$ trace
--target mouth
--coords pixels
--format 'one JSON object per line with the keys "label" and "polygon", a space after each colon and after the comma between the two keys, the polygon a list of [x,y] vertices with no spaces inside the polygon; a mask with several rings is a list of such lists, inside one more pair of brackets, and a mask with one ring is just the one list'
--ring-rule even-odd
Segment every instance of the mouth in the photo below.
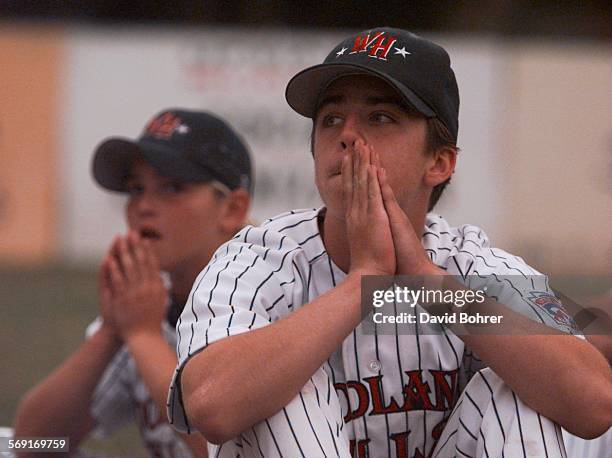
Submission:
{"label": "mouth", "polygon": [[162,237],[160,233],[154,229],[150,228],[142,228],[140,231],[140,235],[143,239],[147,239],[155,241],[161,239]]}

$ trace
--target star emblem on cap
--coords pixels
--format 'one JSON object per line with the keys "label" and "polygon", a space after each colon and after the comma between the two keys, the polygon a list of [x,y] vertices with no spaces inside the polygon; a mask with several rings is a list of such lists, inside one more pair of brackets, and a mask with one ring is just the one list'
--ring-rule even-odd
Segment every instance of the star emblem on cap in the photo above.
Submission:
{"label": "star emblem on cap", "polygon": [[340,51],[336,53],[337,57],[338,57],[344,54],[345,52],[348,48],[344,47],[340,50]]}
{"label": "star emblem on cap", "polygon": [[183,124],[181,124],[176,128],[176,132],[180,134],[185,134],[189,132],[190,130],[190,129],[187,125]]}
{"label": "star emblem on cap", "polygon": [[405,47],[400,48],[394,47],[395,50],[394,55],[398,54],[403,56],[402,57],[405,59],[406,55],[411,54],[411,53],[405,50]]}

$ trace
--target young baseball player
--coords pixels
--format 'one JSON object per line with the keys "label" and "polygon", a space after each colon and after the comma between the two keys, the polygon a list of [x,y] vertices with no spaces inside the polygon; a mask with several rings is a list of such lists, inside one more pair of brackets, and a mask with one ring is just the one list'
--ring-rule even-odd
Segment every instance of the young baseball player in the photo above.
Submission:
{"label": "young baseball player", "polygon": [[[19,406],[14,436],[70,436],[70,450],[75,450],[83,439],[93,432],[109,435],[131,420],[138,422],[144,444],[150,456],[163,457],[206,456],[206,443],[200,434],[180,437],[168,424],[166,414],[167,389],[177,360],[174,349],[176,342],[175,324],[183,308],[194,279],[218,247],[232,237],[244,224],[250,204],[251,180],[251,164],[247,147],[227,123],[210,113],[181,110],[166,110],[153,117],[137,140],[110,138],[99,144],[93,159],[93,175],[101,187],[127,194],[126,215],[129,232],[114,239],[102,263],[99,276],[100,318],[89,327],[87,341],[55,371],[27,394]],[[159,274],[167,272],[167,283]]]}
{"label": "young baseball player", "polygon": [[[451,227],[442,217],[429,213],[452,175],[457,157],[459,95],[448,54],[439,46],[404,30],[378,27],[347,38],[331,51],[323,63],[301,71],[287,84],[286,97],[293,110],[313,120],[312,145],[316,183],[324,204],[323,208],[288,212],[266,221],[261,227],[247,227],[220,249],[198,277],[177,326],[179,362],[169,394],[169,420],[180,431],[199,431],[217,447],[209,449],[210,456],[299,457],[404,457],[565,456],[558,423],[579,436],[595,437],[610,427],[612,407],[611,371],[606,361],[588,342],[573,335],[573,322],[548,288],[547,279],[515,256],[491,246],[486,233],[474,226]],[[426,276],[447,282],[452,291],[466,292],[474,277],[490,288],[483,311],[504,310],[514,333],[458,334],[445,327],[415,323],[396,325],[393,332],[385,332],[362,315],[360,296],[363,276],[399,275]],[[528,279],[524,282],[508,280],[510,275]]]}

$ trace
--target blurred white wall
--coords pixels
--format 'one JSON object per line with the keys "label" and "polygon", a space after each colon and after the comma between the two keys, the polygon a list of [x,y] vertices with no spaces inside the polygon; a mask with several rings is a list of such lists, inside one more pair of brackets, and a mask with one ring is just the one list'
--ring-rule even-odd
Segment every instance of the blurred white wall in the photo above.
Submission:
{"label": "blurred white wall", "polygon": [[[110,135],[136,136],[148,118],[162,107],[177,106],[207,109],[222,115],[244,135],[253,149],[256,174],[254,217],[260,220],[291,208],[318,206],[320,202],[313,184],[312,162],[309,150],[310,121],[292,112],[284,100],[284,88],[290,77],[307,66],[320,63],[336,43],[343,39],[346,33],[327,34],[299,31],[254,31],[236,29],[195,32],[108,29],[91,31],[83,29],[70,33],[66,82],[65,144],[64,148],[65,174],[62,180],[63,241],[62,252],[71,260],[93,259],[99,257],[114,233],[123,229],[122,199],[98,189],[92,181],[89,170],[92,151],[100,140]],[[481,191],[497,186],[496,162],[490,158],[498,153],[490,147],[495,134],[495,113],[497,48],[489,43],[432,37],[449,47],[462,92],[460,144],[464,150],[454,182],[440,210],[452,221],[479,223],[495,234],[499,221],[499,194]]]}
{"label": "blurred white wall", "polygon": [[612,273],[612,55],[610,46],[581,43],[526,43],[507,46],[506,51],[507,82],[502,95],[507,99],[507,107],[503,117],[506,125],[498,142],[504,156],[508,158],[507,176],[503,189],[504,206],[506,210],[504,230],[500,235],[512,250],[528,254],[534,263],[547,267],[547,271],[570,272],[583,274]]}
{"label": "blurred white wall", "polygon": [[[130,28],[73,28],[53,32],[62,44],[58,79],[61,89],[55,111],[48,109],[50,118],[61,120],[59,148],[51,154],[57,175],[58,195],[51,198],[57,215],[55,251],[61,259],[77,263],[98,261],[115,232],[123,231],[123,199],[95,186],[89,170],[94,147],[106,137],[116,135],[136,137],[147,120],[158,110],[172,106],[211,110],[224,117],[242,133],[252,148],[256,173],[254,219],[261,220],[290,208],[311,207],[320,204],[313,182],[309,144],[310,122],[291,111],[283,98],[285,86],[291,76],[307,66],[320,63],[333,46],[350,33],[279,29],[208,28],[204,29]],[[611,44],[501,41],[488,37],[448,36],[427,36],[446,47],[451,56],[461,93],[459,144],[461,150],[456,173],[436,210],[456,225],[470,223],[482,226],[495,244],[525,258],[538,269],[551,273],[606,274],[611,272],[612,239],[610,235],[612,187],[611,133],[612,103],[612,48]],[[6,246],[11,240],[0,240]]]}
{"label": "blurred white wall", "polygon": [[67,107],[65,121],[65,139],[64,158],[66,165],[63,183],[63,253],[71,260],[99,257],[114,233],[123,229],[123,200],[96,187],[90,175],[90,160],[96,144],[109,135],[137,136],[148,119],[159,110],[168,107],[198,108],[215,112],[230,122],[246,139],[252,149],[256,170],[254,216],[258,221],[290,208],[315,206],[320,203],[313,184],[312,165],[308,151],[309,121],[293,113],[284,100],[284,86],[291,76],[305,66],[318,61],[327,49],[322,45],[337,42],[338,36],[304,33],[237,30],[214,30],[200,33],[156,30],[79,30],[71,34],[68,47],[69,59],[66,78]]}

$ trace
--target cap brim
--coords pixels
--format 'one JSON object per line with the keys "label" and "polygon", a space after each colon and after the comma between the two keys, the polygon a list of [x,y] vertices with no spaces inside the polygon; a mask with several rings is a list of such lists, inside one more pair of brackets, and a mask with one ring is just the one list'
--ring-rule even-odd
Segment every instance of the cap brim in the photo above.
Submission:
{"label": "cap brim", "polygon": [[287,102],[298,113],[309,118],[314,118],[321,94],[332,82],[343,76],[366,74],[378,77],[385,81],[399,92],[408,104],[427,117],[436,117],[435,113],[421,98],[405,85],[383,73],[359,64],[333,63],[322,63],[308,68],[295,75],[288,83],[285,94]]}
{"label": "cap brim", "polygon": [[92,167],[93,176],[101,186],[112,191],[126,192],[126,180],[129,176],[133,162],[137,157],[141,157],[152,166],[153,166],[160,175],[188,182],[206,182],[214,179],[213,175],[206,170],[184,159],[182,155],[171,149],[146,140],[135,141],[123,138],[114,137],[104,141],[95,150]]}

